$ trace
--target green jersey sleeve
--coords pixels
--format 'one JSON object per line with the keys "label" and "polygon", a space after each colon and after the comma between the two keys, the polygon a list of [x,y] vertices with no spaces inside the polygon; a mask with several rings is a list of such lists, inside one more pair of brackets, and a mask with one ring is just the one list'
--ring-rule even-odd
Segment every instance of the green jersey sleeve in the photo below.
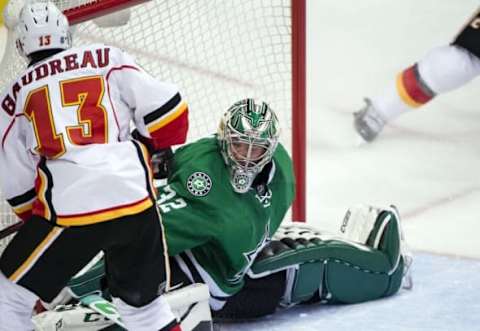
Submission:
{"label": "green jersey sleeve", "polygon": [[216,196],[217,183],[214,181],[219,177],[218,170],[224,163],[216,151],[216,145],[207,139],[187,145],[177,150],[174,157],[174,169],[166,185],[158,186],[157,199],[167,236],[167,243],[170,255],[175,255],[183,251],[196,247],[213,240],[221,234],[222,218],[216,217],[218,206]]}

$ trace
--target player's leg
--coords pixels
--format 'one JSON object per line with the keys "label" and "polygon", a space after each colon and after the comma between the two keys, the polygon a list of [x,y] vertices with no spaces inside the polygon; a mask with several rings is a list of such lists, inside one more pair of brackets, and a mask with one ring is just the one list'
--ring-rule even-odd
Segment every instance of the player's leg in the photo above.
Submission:
{"label": "player's leg", "polygon": [[0,330],[4,331],[13,330],[33,330],[33,325],[31,321],[32,313],[33,308],[38,297],[32,292],[6,279],[2,272],[0,272]]}
{"label": "player's leg", "polygon": [[[212,321],[209,304],[209,294],[208,287],[203,284],[193,284],[185,273],[179,267],[174,258],[170,258],[172,285],[170,291],[164,295],[173,312],[181,322],[182,331],[212,331]],[[113,321],[105,319],[99,314],[81,304],[75,304],[67,307],[49,304],[49,310],[34,317],[35,324],[40,329],[54,329],[56,324],[61,323],[68,329],[83,330],[102,329],[115,324]],[[100,254],[72,279],[68,283],[67,297],[53,300],[58,303],[62,299],[75,298],[79,299],[88,295],[103,293],[103,297],[109,300],[111,299],[105,277],[104,260]]]}
{"label": "player's leg", "polygon": [[200,283],[196,283],[177,288],[165,294],[165,297],[175,315],[181,320],[181,327],[183,331],[213,331],[213,326],[209,303],[209,298],[210,298],[208,286]]}
{"label": "player's leg", "polygon": [[84,235],[78,233],[76,229],[58,227],[41,218],[34,216],[25,224],[6,248],[0,259],[0,270],[5,277],[0,277],[0,315],[3,320],[0,324],[0,330],[22,330],[33,329],[30,319],[36,299],[39,298],[46,302],[50,302],[64,287],[70,278],[90,260],[100,249],[97,238],[90,239],[86,238],[81,239]]}
{"label": "player's leg", "polygon": [[[319,302],[330,303],[357,303],[392,295],[398,291],[410,260],[403,248],[400,223],[396,209],[379,210],[374,216],[355,212],[355,217],[349,219],[348,234],[363,239],[362,243],[320,232],[304,225],[293,225],[280,228],[272,242],[260,253],[248,274],[245,287],[237,295],[230,297],[223,309],[213,313],[214,318],[237,320],[253,318],[272,313],[279,306],[289,306],[301,303]],[[366,231],[349,230],[356,226],[365,228]]]}
{"label": "player's leg", "polygon": [[177,323],[176,319],[163,295],[169,279],[168,259],[164,244],[164,235],[159,216],[154,206],[139,214],[125,218],[120,222],[116,220],[115,228],[112,228],[112,243],[105,251],[106,273],[109,290],[127,328],[134,330],[175,330]]}
{"label": "player's leg", "polygon": [[356,130],[365,141],[373,141],[386,123],[390,122],[400,115],[414,109],[419,108],[429,102],[437,95],[451,91],[464,85],[480,74],[480,47],[478,41],[480,37],[480,11],[478,11],[467,23],[458,34],[452,44],[433,48],[416,63],[400,72],[383,93],[368,100],[365,107],[354,114],[354,126]]}

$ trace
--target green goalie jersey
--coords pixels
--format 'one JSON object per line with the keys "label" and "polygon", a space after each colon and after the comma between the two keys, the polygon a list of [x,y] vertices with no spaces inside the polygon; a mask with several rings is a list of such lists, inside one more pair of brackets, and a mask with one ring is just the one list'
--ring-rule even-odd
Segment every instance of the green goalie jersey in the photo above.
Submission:
{"label": "green goalie jersey", "polygon": [[212,136],[181,147],[176,151],[174,169],[166,185],[158,187],[158,204],[162,213],[168,245],[169,255],[173,256],[183,252],[189,255],[201,273],[204,280],[217,288],[220,295],[231,295],[240,290],[243,285],[243,276],[248,270],[257,254],[269,240],[281,223],[294,197],[294,180],[291,160],[284,147],[279,144],[274,154],[266,189],[260,195],[254,188],[244,194],[235,193],[229,181],[229,170],[223,160],[216,137]]}

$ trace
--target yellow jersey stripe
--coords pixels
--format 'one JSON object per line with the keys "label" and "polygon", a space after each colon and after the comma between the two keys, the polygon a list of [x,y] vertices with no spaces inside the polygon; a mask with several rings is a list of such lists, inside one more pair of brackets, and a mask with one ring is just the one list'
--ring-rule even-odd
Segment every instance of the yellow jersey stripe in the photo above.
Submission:
{"label": "yellow jersey stripe", "polygon": [[150,158],[150,154],[147,149],[146,146],[140,143],[140,146],[143,158],[144,161],[147,166],[147,170],[148,174],[147,173],[148,179],[148,189],[149,191],[152,195],[155,200],[156,200],[156,191],[155,191],[153,183],[154,179],[153,174],[153,170],[151,166]]}
{"label": "yellow jersey stripe", "polygon": [[153,204],[152,200],[149,197],[135,204],[122,207],[115,208],[101,212],[78,216],[57,216],[57,224],[63,226],[77,226],[86,225],[108,221],[125,216],[132,215],[139,213],[151,207]]}
{"label": "yellow jersey stripe", "polygon": [[165,126],[176,119],[177,118],[187,110],[187,104],[186,102],[182,102],[176,109],[171,112],[160,118],[160,120],[155,122],[148,126],[148,129],[149,133],[155,132],[156,131]]}
{"label": "yellow jersey stripe", "polygon": [[44,209],[44,214],[42,215],[41,216],[48,220],[52,219],[51,218],[51,212],[49,206],[47,202],[46,197],[48,178],[46,174],[39,167],[38,171],[38,175],[40,178],[40,185],[39,187],[37,196]]}
{"label": "yellow jersey stripe", "polygon": [[18,207],[14,207],[13,209],[16,215],[17,214],[21,214],[27,211],[32,209],[33,207],[33,202],[30,202],[28,203]]}

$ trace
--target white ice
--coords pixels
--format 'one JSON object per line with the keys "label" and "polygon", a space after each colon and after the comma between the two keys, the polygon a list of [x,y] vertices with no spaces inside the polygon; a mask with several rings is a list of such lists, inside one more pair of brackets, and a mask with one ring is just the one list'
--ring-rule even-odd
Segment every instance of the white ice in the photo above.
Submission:
{"label": "white ice", "polygon": [[461,89],[439,97],[425,107],[404,115],[386,129],[378,141],[358,146],[358,141],[352,129],[352,112],[362,106],[362,97],[380,94],[399,71],[412,64],[432,47],[449,43],[478,5],[478,1],[418,0],[347,0],[339,1],[329,0],[313,1],[308,2],[308,175],[308,219],[315,224],[328,226],[340,218],[348,206],[355,202],[369,202],[381,205],[395,203],[402,212],[409,241],[415,249],[439,253],[480,258],[480,241],[473,236],[480,213],[476,206],[480,197],[480,180],[477,175],[480,164],[480,146],[476,142],[480,136],[480,100],[478,95],[480,80],[473,82]]}

